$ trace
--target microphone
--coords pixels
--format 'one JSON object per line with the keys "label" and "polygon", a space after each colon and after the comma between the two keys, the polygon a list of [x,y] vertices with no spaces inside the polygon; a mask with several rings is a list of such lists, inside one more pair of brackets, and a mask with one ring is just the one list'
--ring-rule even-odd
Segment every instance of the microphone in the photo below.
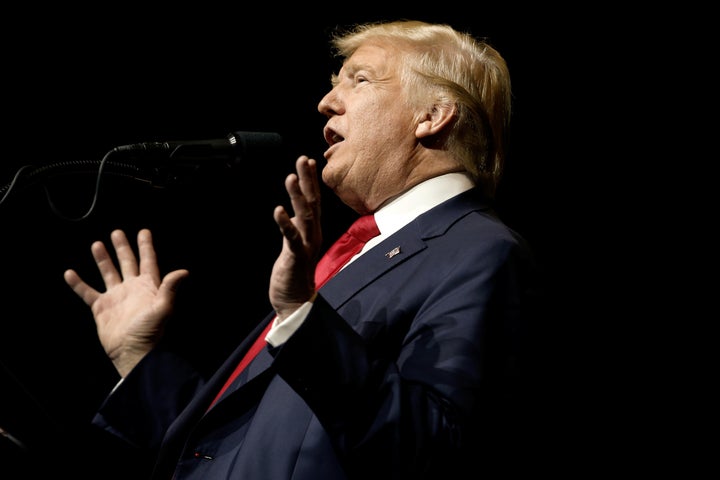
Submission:
{"label": "microphone", "polygon": [[270,132],[257,132],[240,131],[231,133],[222,139],[179,141],[145,142],[114,147],[113,152],[124,154],[125,159],[161,164],[165,161],[176,162],[191,162],[195,161],[208,162],[217,161],[231,166],[247,160],[253,160],[264,156],[278,154],[283,144],[283,139],[278,133]]}
{"label": "microphone", "polygon": [[258,167],[275,164],[284,152],[284,140],[280,134],[273,132],[236,131],[229,134],[224,138],[218,139],[147,142],[117,146],[111,150],[111,153],[118,155],[124,160],[140,168],[144,177],[156,185],[164,185],[172,183],[184,183],[189,179],[196,179],[199,173],[210,171],[217,174],[217,170],[228,170],[239,167],[260,170]]}

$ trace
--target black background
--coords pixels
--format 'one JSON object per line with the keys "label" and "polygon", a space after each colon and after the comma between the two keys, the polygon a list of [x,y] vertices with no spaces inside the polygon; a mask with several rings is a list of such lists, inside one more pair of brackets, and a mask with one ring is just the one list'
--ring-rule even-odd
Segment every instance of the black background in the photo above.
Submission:
{"label": "black background", "polygon": [[[633,396],[638,386],[625,357],[627,335],[610,338],[606,332],[622,323],[615,310],[628,294],[623,276],[610,285],[598,279],[614,262],[615,231],[607,214],[624,202],[624,190],[607,162],[620,153],[607,139],[608,133],[620,134],[627,117],[601,129],[599,118],[613,109],[607,76],[605,41],[625,35],[627,20],[604,11],[562,12],[547,6],[481,8],[472,14],[461,4],[444,3],[431,9],[347,4],[347,13],[280,7],[276,5],[197,7],[158,12],[118,4],[104,12],[63,9],[16,12],[6,20],[22,27],[19,38],[4,33],[3,157],[0,166],[0,186],[9,184],[20,167],[99,160],[115,146],[148,141],[221,138],[233,131],[279,132],[285,137],[287,153],[269,162],[262,158],[220,174],[210,172],[176,185],[160,187],[119,176],[104,177],[95,208],[85,220],[69,221],[86,213],[93,199],[95,175],[84,173],[56,175],[15,190],[0,205],[0,247],[3,277],[0,320],[0,426],[25,444],[27,450],[3,449],[0,454],[24,462],[29,454],[38,467],[70,472],[97,454],[88,426],[94,411],[118,378],[98,343],[90,311],[63,282],[63,271],[70,266],[95,285],[101,285],[89,251],[92,240],[108,240],[111,229],[122,228],[132,236],[140,227],[152,228],[163,273],[181,267],[191,271],[168,335],[204,368],[211,369],[268,310],[267,288],[270,269],[282,243],[271,214],[275,204],[289,205],[281,183],[300,153],[322,160],[324,118],[315,110],[337,66],[330,58],[328,39],[333,27],[371,20],[410,18],[446,23],[486,38],[503,53],[511,69],[515,100],[511,152],[497,200],[501,217],[530,241],[546,274],[549,305],[538,340],[542,375],[537,404],[547,421],[538,439],[548,473],[601,471],[638,456],[634,443],[645,436],[646,413]],[[348,224],[350,212],[325,191],[325,235],[332,240]],[[598,439],[611,434],[611,443]]]}

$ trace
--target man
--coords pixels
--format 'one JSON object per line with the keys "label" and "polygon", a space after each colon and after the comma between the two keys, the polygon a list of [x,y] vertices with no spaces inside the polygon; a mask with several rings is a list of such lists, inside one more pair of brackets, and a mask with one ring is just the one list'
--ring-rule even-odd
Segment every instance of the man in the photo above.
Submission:
{"label": "man", "polygon": [[[315,270],[323,246],[317,161],[302,154],[285,183],[293,213],[278,205],[273,214],[284,241],[272,271],[269,290],[272,311],[209,380],[202,379],[187,363],[161,346],[162,329],[173,311],[176,289],[189,272],[181,268],[161,277],[149,229],[138,232],[138,260],[123,230],[111,232],[120,271],[102,242],[93,243],[92,252],[107,289],[101,294],[71,270],[65,271],[66,282],[92,309],[101,343],[123,379],[100,408],[94,423],[139,449],[157,454],[152,478],[342,479],[427,478],[478,473],[519,454],[504,442],[515,434],[523,415],[513,410],[520,380],[524,337],[535,286],[532,259],[524,240],[499,220],[490,206],[503,166],[510,113],[510,77],[504,59],[491,46],[444,25],[405,21],[358,26],[333,40],[344,64],[317,109],[328,118],[323,134],[329,146],[320,178],[340,199],[361,215],[373,214],[379,233],[337,274],[321,286]],[[237,368],[249,350],[257,353],[242,370]]]}

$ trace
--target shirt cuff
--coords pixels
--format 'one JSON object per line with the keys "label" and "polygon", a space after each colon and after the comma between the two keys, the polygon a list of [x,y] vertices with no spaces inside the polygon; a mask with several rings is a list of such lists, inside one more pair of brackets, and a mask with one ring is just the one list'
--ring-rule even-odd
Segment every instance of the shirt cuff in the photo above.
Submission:
{"label": "shirt cuff", "polygon": [[285,343],[292,335],[303,323],[312,308],[316,293],[310,300],[302,305],[291,315],[281,322],[276,315],[270,330],[266,336],[265,341],[275,348]]}

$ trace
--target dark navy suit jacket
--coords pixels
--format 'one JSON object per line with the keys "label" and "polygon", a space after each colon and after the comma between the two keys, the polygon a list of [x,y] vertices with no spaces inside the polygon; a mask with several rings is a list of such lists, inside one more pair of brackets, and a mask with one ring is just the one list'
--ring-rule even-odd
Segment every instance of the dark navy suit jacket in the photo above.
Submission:
{"label": "dark navy suit jacket", "polygon": [[274,315],[268,315],[207,383],[175,354],[157,349],[145,357],[101,407],[93,422],[141,449],[159,449],[153,478],[199,479],[302,480],[409,478],[456,478],[470,466],[480,468],[507,447],[502,434],[515,431],[506,421],[521,413],[511,410],[528,318],[526,314],[536,282],[532,256],[524,240],[500,222],[474,189],[450,199],[423,214],[352,263],[323,286],[305,323],[282,347],[264,349],[231,390],[208,412],[208,405],[252,342]]}

